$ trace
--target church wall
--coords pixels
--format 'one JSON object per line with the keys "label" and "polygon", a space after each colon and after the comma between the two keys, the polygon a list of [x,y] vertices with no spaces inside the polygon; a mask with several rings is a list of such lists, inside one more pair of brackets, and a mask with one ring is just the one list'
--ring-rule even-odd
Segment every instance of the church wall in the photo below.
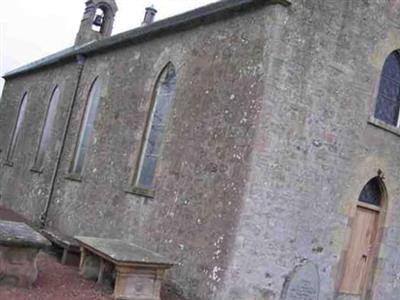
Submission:
{"label": "church wall", "polygon": [[[7,80],[0,105],[0,140],[1,158],[0,184],[1,204],[22,214],[35,223],[39,225],[39,217],[44,208],[50,189],[51,178],[55,167],[57,155],[61,147],[62,136],[68,115],[68,109],[72,100],[74,88],[77,78],[77,66],[73,63],[68,63],[35,73]],[[52,92],[57,85],[60,89],[61,95],[57,117],[57,121],[52,134],[52,139],[43,166],[43,171],[40,173],[32,171],[48,106]],[[7,151],[11,140],[22,98],[25,92],[28,92],[27,109],[16,144],[11,166],[6,164]]]}
{"label": "church wall", "polygon": [[[178,262],[166,278],[171,287],[189,299],[242,300],[290,300],[282,297],[283,286],[289,282],[295,268],[308,262],[316,264],[319,274],[320,300],[336,300],[344,251],[349,243],[350,228],[359,193],[368,180],[383,170],[388,198],[374,280],[367,299],[397,300],[400,293],[398,249],[400,241],[399,200],[399,131],[376,123],[372,118],[382,64],[390,52],[400,48],[399,27],[400,1],[294,1],[291,7],[267,7],[218,22],[90,56],[85,63],[49,212],[47,224],[71,235],[86,235],[125,239],[163,254]],[[21,213],[37,222],[47,199],[52,174],[77,76],[77,63],[64,63],[37,72],[7,80],[0,106],[0,145],[2,161],[0,176],[0,203]],[[168,62],[172,62],[177,69],[177,90],[175,106],[169,121],[157,170],[155,198],[148,198],[132,193],[132,175],[137,163],[153,88],[159,73]],[[102,96],[81,179],[72,181],[68,174],[89,89],[97,75],[103,80]],[[37,146],[47,101],[55,84],[60,84],[62,95],[61,114],[56,126],[54,143],[42,174],[29,171]],[[18,106],[25,88],[30,90],[26,125],[22,130],[12,167],[3,165]],[[344,300],[361,298],[340,297]]]}
{"label": "church wall", "polygon": [[[270,18],[275,10],[266,7],[233,18],[187,31],[169,35],[139,44],[89,57],[85,64],[63,156],[49,213],[49,226],[55,227],[71,235],[86,235],[126,239],[163,254],[178,262],[168,278],[172,287],[190,299],[211,299],[221,281],[229,259],[231,243],[236,229],[236,219],[242,203],[243,191],[248,174],[249,160],[258,118],[258,108],[262,99],[263,85],[262,79],[264,46],[268,41],[264,26],[265,18]],[[127,192],[131,186],[133,170],[136,166],[152,92],[157,76],[168,62],[173,62],[177,71],[177,90],[175,106],[169,121],[157,170],[155,197],[151,199]],[[68,171],[73,155],[85,102],[91,84],[96,76],[102,77],[103,85],[101,100],[92,137],[80,181],[68,179]]]}
{"label": "church wall", "polygon": [[[394,300],[399,298],[400,290],[398,271],[400,269],[398,251],[400,231],[399,206],[400,145],[398,131],[390,132],[369,123],[369,118],[373,115],[376,93],[384,60],[394,50],[400,48],[398,28],[399,24],[399,1],[294,1],[290,9],[280,9],[281,22],[275,22],[275,37],[270,54],[265,56],[265,64],[270,65],[265,80],[264,100],[260,114],[262,118],[257,129],[257,141],[252,155],[251,172],[234,248],[235,254],[225,275],[224,285],[215,299],[289,299],[281,296],[285,281],[290,282],[294,268],[309,261],[316,264],[319,271],[320,299],[327,300],[334,299],[338,286],[343,255],[349,241],[351,221],[358,197],[364,185],[382,169],[388,196],[387,210],[372,289],[366,299]],[[356,296],[342,296],[338,299],[361,299]]]}

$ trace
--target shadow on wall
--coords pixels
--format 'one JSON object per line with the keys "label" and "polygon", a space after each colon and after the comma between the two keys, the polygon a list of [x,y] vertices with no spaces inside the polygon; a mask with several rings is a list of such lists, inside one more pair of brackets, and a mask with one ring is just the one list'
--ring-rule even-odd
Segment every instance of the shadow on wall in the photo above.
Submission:
{"label": "shadow on wall", "polygon": [[182,292],[178,289],[172,284],[166,283],[165,282],[162,286],[161,291],[161,299],[164,300],[189,300],[182,296]]}

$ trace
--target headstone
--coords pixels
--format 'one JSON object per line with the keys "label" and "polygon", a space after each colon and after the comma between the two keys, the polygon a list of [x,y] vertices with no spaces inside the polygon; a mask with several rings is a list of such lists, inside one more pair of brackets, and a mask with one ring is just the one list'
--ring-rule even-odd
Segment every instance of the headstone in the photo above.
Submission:
{"label": "headstone", "polygon": [[316,265],[310,262],[306,264],[298,267],[297,267],[292,274],[285,283],[285,284],[281,300],[319,300],[319,288],[320,286],[318,269]]}

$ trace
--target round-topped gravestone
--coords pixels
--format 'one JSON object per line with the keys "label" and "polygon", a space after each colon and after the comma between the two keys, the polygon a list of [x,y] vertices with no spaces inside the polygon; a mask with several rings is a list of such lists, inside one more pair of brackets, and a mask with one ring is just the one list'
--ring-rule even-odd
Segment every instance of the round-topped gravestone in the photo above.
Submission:
{"label": "round-topped gravestone", "polygon": [[284,300],[319,300],[319,290],[320,286],[318,269],[316,265],[310,262],[296,268],[285,283],[281,299]]}

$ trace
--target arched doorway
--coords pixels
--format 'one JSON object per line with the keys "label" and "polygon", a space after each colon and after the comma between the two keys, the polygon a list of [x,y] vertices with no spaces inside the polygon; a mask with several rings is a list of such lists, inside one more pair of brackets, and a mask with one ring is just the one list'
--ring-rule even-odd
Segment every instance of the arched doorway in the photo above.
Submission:
{"label": "arched doorway", "polygon": [[386,190],[381,175],[371,179],[363,188],[359,196],[354,216],[351,223],[351,233],[347,251],[345,251],[345,258],[343,266],[343,274],[340,286],[340,293],[343,294],[357,295],[364,299],[371,288],[373,279],[374,271],[378,254],[381,238],[381,229],[385,215],[386,195]]}

